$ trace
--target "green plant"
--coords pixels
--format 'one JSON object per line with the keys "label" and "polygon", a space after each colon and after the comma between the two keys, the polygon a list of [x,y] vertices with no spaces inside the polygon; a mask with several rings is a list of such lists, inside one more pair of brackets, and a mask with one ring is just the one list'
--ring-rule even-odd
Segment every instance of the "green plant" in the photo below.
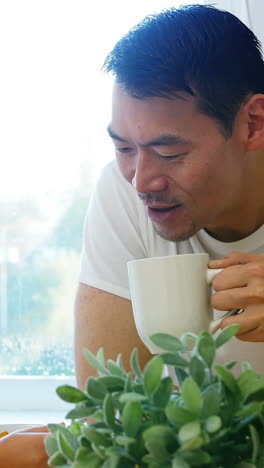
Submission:
{"label": "green plant", "polygon": [[[76,404],[66,417],[72,421],[69,427],[53,424],[49,426],[51,433],[46,440],[46,449],[50,457],[49,462],[52,467],[95,468],[99,467],[108,468],[163,468],[167,467],[178,468],[198,467],[219,468],[236,468],[264,467],[264,380],[246,363],[242,363],[242,370],[238,378],[231,373],[235,362],[222,366],[214,364],[216,350],[237,333],[239,326],[233,325],[226,328],[215,338],[207,332],[203,332],[198,335],[187,333],[179,339],[170,335],[158,334],[151,336],[152,341],[163,349],[164,353],[153,357],[142,371],[139,366],[136,349],[131,356],[131,367],[134,373],[126,372],[122,364],[122,355],[117,356],[116,361],[111,360],[105,361],[102,348],[95,357],[91,352],[84,350],[88,360],[97,370],[99,376],[88,380],[86,392],[70,386],[62,386],[57,389],[58,394],[63,400]],[[172,379],[163,375],[164,363],[174,367],[180,386],[179,391],[174,387]],[[93,417],[95,421],[89,425],[86,421],[86,417]]]}

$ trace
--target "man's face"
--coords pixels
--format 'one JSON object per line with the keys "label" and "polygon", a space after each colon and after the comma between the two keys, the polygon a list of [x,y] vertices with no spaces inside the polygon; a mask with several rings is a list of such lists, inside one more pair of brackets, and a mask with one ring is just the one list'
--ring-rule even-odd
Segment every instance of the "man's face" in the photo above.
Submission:
{"label": "man's face", "polygon": [[242,188],[245,169],[245,155],[238,131],[234,130],[232,137],[226,138],[215,121],[197,110],[195,98],[183,93],[179,94],[180,98],[167,99],[157,97],[143,100],[135,99],[125,92],[122,87],[116,84],[113,93],[113,110],[109,133],[115,145],[117,161],[124,178],[134,185],[158,234],[163,238],[174,241],[187,239],[204,226],[215,235],[226,229],[232,229],[243,212],[243,199]]}

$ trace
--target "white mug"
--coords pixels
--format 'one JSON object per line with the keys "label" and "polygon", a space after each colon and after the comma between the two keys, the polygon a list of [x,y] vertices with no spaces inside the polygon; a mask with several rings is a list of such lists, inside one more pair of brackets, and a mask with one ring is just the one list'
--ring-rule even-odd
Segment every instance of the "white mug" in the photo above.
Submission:
{"label": "white mug", "polygon": [[159,332],[168,333],[178,337],[187,332],[198,333],[203,330],[212,329],[213,319],[213,310],[210,304],[211,284],[213,279],[222,269],[208,269],[209,256],[205,253],[198,254],[186,254],[171,256],[142,259],[128,262],[128,272],[130,287],[133,312],[136,326],[139,336],[152,353],[157,353],[161,351],[150,339],[150,335]]}

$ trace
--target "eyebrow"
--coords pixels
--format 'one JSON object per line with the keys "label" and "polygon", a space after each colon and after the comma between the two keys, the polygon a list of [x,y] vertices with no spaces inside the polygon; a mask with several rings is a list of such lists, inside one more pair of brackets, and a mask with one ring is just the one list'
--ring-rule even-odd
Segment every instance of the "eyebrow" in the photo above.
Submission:
{"label": "eyebrow", "polygon": [[179,136],[172,134],[162,134],[156,138],[145,143],[143,146],[169,146],[186,143],[188,142],[187,140]]}
{"label": "eyebrow", "polygon": [[[165,133],[152,140],[150,140],[141,146],[147,147],[150,146],[170,146],[180,144],[184,144],[188,143],[188,140],[176,135],[170,134]],[[112,130],[110,126],[107,129],[109,136],[114,139],[122,142],[126,142],[127,144],[127,140],[126,140],[117,134]]]}
{"label": "eyebrow", "polygon": [[123,142],[127,142],[128,141],[124,139],[118,135],[112,130],[110,126],[108,126],[107,129],[107,131],[110,137],[116,140]]}

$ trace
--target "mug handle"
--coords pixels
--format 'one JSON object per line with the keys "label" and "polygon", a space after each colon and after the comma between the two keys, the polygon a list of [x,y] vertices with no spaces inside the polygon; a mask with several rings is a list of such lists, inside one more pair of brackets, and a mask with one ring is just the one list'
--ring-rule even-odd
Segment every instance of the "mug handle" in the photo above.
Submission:
{"label": "mug handle", "polygon": [[[233,309],[228,311],[219,318],[210,322],[208,329],[208,331],[212,334],[214,334],[220,327],[220,325],[223,319],[232,315],[236,315],[241,312],[242,312],[242,309]],[[218,274],[224,270],[222,269],[211,269],[207,268],[206,276],[207,284],[210,285],[217,274]]]}

